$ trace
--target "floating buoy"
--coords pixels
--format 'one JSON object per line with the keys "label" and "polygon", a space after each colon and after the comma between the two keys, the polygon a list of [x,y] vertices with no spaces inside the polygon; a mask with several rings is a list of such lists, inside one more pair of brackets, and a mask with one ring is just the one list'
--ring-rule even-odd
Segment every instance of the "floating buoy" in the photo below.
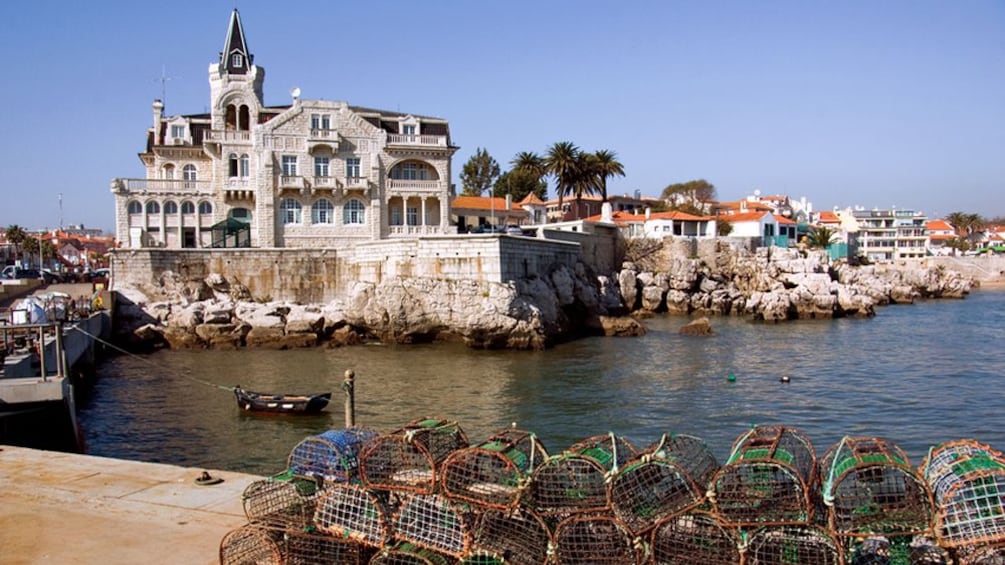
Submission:
{"label": "floating buoy", "polygon": [[729,374],[727,378],[728,381],[730,382],[734,382],[736,381],[736,377],[735,374]]}
{"label": "floating buoy", "polygon": [[783,376],[778,380],[783,383],[789,383],[790,381],[790,377],[788,376]]}

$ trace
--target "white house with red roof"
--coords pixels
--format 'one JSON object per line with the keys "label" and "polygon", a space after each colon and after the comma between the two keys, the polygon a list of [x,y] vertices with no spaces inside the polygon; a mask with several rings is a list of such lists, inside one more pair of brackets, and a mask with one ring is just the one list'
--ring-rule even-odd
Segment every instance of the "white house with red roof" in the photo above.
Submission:
{"label": "white house with red roof", "polygon": [[[652,212],[647,209],[645,213],[639,214],[623,211],[615,211],[611,213],[610,221],[616,224],[624,236],[630,238],[644,237],[649,238],[681,237],[701,239],[715,237],[717,233],[716,217],[712,216],[698,216],[678,211]],[[596,222],[606,221],[602,214],[585,219],[589,221]]]}
{"label": "white house with red roof", "polygon": [[462,233],[488,226],[524,225],[530,223],[531,213],[518,204],[514,205],[511,198],[489,197],[461,195],[453,199],[450,206],[451,222],[457,226],[457,230]]}
{"label": "white house with red roof", "polygon": [[749,211],[741,213],[722,214],[717,217],[718,221],[727,222],[733,227],[729,237],[761,238],[765,246],[773,244],[786,247],[795,240],[797,225],[795,221],[767,211]]}

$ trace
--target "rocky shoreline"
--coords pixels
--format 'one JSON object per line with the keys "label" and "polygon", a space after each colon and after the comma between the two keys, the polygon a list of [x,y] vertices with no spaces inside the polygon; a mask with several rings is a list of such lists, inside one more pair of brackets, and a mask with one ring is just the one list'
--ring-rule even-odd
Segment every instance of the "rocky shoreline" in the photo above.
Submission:
{"label": "rocky shoreline", "polygon": [[768,322],[874,316],[876,307],[893,303],[910,303],[919,298],[964,298],[974,286],[974,281],[946,268],[915,265],[850,266],[846,261],[830,261],[825,252],[800,249],[761,248],[751,252],[716,241],[713,247],[693,256],[680,253],[671,243],[663,244],[640,260],[626,261],[620,271],[607,275],[593,273],[584,262],[571,268],[558,264],[542,274],[504,283],[399,277],[375,283],[354,282],[341,299],[324,304],[300,304],[285,302],[256,302],[241,283],[216,274],[190,281],[172,272],[164,272],[156,284],[119,288],[117,315],[119,338],[136,346],[229,349],[245,347],[282,349],[303,347],[350,345],[374,340],[386,343],[461,342],[471,348],[544,349],[562,341],[589,335],[632,336],[646,333],[638,317],[658,313],[685,315],[735,315]]}

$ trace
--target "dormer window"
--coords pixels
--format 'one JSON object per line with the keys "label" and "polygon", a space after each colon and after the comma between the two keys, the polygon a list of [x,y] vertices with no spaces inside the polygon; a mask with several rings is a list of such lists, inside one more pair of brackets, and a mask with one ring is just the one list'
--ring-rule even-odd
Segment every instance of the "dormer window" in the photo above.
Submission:
{"label": "dormer window", "polygon": [[413,124],[402,124],[402,135],[416,135],[416,126]]}
{"label": "dormer window", "polygon": [[243,68],[243,55],[239,53],[234,53],[236,54],[232,54],[231,66],[235,68]]}
{"label": "dormer window", "polygon": [[185,129],[186,129],[184,125],[171,125],[171,137],[176,139],[185,138]]}

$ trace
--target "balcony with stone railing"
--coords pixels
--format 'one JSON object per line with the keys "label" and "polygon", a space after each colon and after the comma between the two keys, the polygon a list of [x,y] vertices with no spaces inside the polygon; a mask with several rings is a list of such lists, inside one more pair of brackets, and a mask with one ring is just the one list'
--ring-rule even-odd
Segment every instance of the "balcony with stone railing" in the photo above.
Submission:
{"label": "balcony with stone railing", "polygon": [[205,132],[204,137],[204,143],[217,143],[240,144],[251,144],[253,139],[251,132],[244,130],[210,130]]}
{"label": "balcony with stone railing", "polygon": [[305,190],[307,187],[306,179],[302,176],[284,175],[280,175],[278,181],[278,188],[281,190]]}
{"label": "balcony with stone railing", "polygon": [[396,179],[390,179],[388,182],[388,187],[391,192],[408,193],[415,193],[436,194],[444,189],[444,185],[441,181],[435,180],[418,180]]}
{"label": "balcony with stone railing", "polygon": [[117,178],[111,182],[111,192],[125,194],[139,194],[152,193],[175,194],[179,193],[198,194],[212,194],[211,182],[207,181],[176,179],[145,179]]}
{"label": "balcony with stone railing", "polygon": [[329,148],[334,152],[339,151],[339,135],[337,130],[332,129],[312,128],[309,133],[307,144],[308,153],[318,146],[325,146]]}
{"label": "balcony with stone railing", "polygon": [[339,186],[336,177],[326,176],[315,176],[311,178],[310,184],[312,189],[333,189]]}
{"label": "balcony with stone railing", "polygon": [[447,136],[441,135],[426,135],[404,134],[387,134],[387,144],[389,147],[426,148],[448,148]]}

